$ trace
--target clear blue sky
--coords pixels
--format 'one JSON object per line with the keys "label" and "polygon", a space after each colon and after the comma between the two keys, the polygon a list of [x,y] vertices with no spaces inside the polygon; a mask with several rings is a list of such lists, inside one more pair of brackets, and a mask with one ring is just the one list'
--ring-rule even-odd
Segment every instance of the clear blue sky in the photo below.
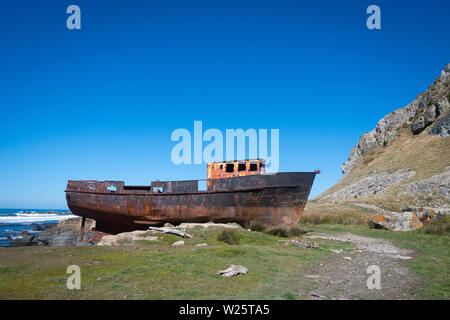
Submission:
{"label": "clear blue sky", "polygon": [[[409,103],[432,82],[450,60],[449,23],[450,1],[363,1],[246,1],[190,1],[86,1],[33,1],[5,0],[0,3],[0,208],[66,208],[64,190],[68,179],[124,180],[129,184],[148,184],[155,179],[193,179],[206,177],[206,165],[173,165],[170,158],[172,131],[177,128],[193,129],[193,120],[202,120],[204,128],[216,128],[224,131],[228,128],[278,128],[280,132],[280,171],[309,171],[319,168],[323,171],[314,184],[312,195],[317,195],[341,179],[341,165],[360,136],[375,127],[377,121],[386,114]],[[66,29],[66,7],[71,4],[79,4],[82,14],[82,29],[73,31]],[[373,3],[381,7],[381,30],[367,30],[365,9]]]}

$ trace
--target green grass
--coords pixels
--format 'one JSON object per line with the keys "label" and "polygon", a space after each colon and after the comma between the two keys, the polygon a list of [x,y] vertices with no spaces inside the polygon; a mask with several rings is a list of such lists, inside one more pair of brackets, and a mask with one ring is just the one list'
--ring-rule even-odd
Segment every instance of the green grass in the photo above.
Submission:
{"label": "green grass", "polygon": [[[205,229],[195,228],[188,231],[194,238],[185,240],[186,245],[182,247],[169,246],[174,242],[180,240],[178,236],[162,234],[159,241],[136,241],[113,247],[34,247],[0,248],[0,299],[280,299],[308,299],[310,291],[314,290],[315,282],[305,281],[305,276],[311,266],[334,257],[330,249],[352,250],[353,246],[346,242],[315,239],[319,244],[319,249],[307,249],[284,242],[286,239],[259,232],[236,230],[240,237],[240,245],[231,245],[218,241],[219,229]],[[449,261],[449,233],[436,234],[428,233],[424,229],[412,232],[395,232],[371,229],[367,226],[353,225],[304,224],[299,227],[305,230],[325,233],[348,232],[371,237],[389,239],[397,246],[415,250],[414,259],[407,263],[423,282],[420,293],[424,298],[450,299]],[[67,267],[74,264],[80,266],[82,275],[82,290],[68,290],[65,285],[69,275],[66,271]],[[228,278],[217,275],[216,270],[227,268],[231,263],[248,267],[249,273]],[[195,247],[195,244],[208,242],[207,247]],[[298,236],[290,238],[302,239]]]}
{"label": "green grass", "polygon": [[[170,244],[181,238],[171,235],[162,235],[162,239],[156,243],[151,241],[139,241],[114,247],[36,247],[0,248],[0,299],[204,299],[297,299],[302,297],[303,273],[308,266],[331,255],[329,247],[339,248],[347,245],[340,243],[335,245],[327,240],[319,249],[307,249],[280,242],[280,238],[257,232],[238,230],[241,240],[239,245],[232,246],[219,242],[217,238],[218,230],[203,230],[196,229],[188,231],[195,237],[185,240],[185,247],[171,247]],[[82,290],[67,290],[66,285],[67,277],[66,268],[74,264],[81,267]],[[231,264],[243,265],[249,269],[248,274],[228,278],[217,275],[217,270],[226,268]],[[207,247],[195,247],[194,244],[208,242]]]}
{"label": "green grass", "polygon": [[439,299],[450,299],[450,234],[447,232],[437,233],[429,233],[426,228],[408,232],[394,232],[386,230],[370,229],[366,226],[352,225],[303,225],[316,232],[332,233],[345,232],[376,238],[381,238],[390,240],[395,245],[402,248],[415,250],[414,258],[409,262],[409,266],[419,277],[423,281],[423,285],[419,292],[424,298]]}

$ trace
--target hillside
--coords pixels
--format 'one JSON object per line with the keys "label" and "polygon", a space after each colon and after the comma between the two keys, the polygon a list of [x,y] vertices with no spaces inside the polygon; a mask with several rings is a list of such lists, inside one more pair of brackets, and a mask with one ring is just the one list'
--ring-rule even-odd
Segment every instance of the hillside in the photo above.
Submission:
{"label": "hillside", "polygon": [[343,177],[338,183],[317,197],[311,202],[311,206],[320,203],[355,203],[368,205],[372,204],[384,208],[397,211],[406,206],[418,206],[450,208],[450,102],[450,64],[448,64],[437,79],[428,88],[425,92],[418,95],[415,100],[406,106],[390,113],[381,119],[372,131],[364,134],[352,149],[348,161],[342,165]]}

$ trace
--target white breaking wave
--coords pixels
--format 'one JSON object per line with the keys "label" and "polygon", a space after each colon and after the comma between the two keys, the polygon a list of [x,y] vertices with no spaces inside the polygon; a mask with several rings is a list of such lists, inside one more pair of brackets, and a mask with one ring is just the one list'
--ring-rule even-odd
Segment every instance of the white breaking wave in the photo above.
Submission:
{"label": "white breaking wave", "polygon": [[35,213],[17,213],[16,216],[0,216],[0,223],[31,223],[36,222],[53,221],[57,221],[69,219],[79,217],[74,215],[66,215],[50,213],[51,214],[43,213],[45,214]]}

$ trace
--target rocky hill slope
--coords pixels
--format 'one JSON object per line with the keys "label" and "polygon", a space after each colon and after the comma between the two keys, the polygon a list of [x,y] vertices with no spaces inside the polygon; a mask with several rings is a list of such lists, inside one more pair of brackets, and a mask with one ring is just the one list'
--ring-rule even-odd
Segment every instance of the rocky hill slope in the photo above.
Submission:
{"label": "rocky hill slope", "polygon": [[420,94],[409,104],[388,114],[379,121],[374,130],[364,134],[352,149],[347,162],[342,165],[343,178],[335,185],[316,198],[316,200],[330,202],[366,202],[397,210],[404,206],[411,205],[450,208],[450,70],[450,64],[448,64],[433,83],[428,88],[425,92]]}

